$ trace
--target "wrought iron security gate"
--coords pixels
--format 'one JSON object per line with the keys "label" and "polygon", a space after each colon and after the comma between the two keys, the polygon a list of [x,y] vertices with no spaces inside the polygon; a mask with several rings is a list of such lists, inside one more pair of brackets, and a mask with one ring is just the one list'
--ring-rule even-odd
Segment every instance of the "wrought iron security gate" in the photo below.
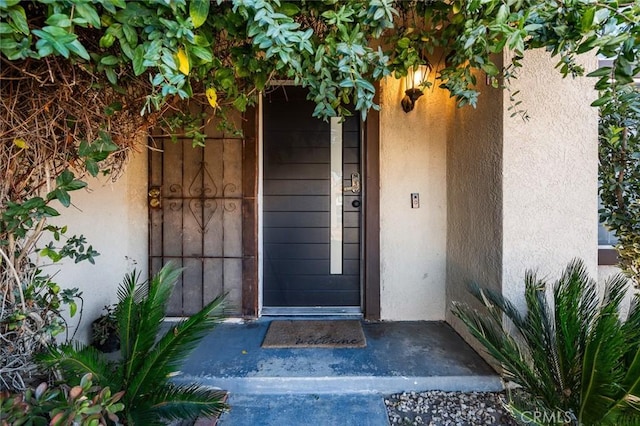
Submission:
{"label": "wrought iron security gate", "polygon": [[167,316],[187,316],[195,313],[221,293],[228,293],[227,304],[231,311],[240,312],[242,303],[243,252],[242,239],[243,209],[242,182],[243,140],[239,138],[226,138],[220,135],[206,138],[204,147],[193,147],[190,139],[178,140],[177,144],[168,138],[155,136],[153,140],[156,150],[150,151],[148,196],[149,206],[149,256],[150,274],[156,273],[165,263],[170,261],[185,269],[170,299]]}

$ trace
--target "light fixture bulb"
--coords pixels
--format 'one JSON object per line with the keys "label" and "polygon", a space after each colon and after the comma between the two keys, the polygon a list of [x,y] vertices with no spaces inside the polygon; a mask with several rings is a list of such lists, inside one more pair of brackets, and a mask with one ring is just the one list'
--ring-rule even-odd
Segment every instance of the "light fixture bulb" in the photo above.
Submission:
{"label": "light fixture bulb", "polygon": [[411,66],[407,71],[407,76],[405,80],[405,97],[401,100],[401,105],[404,111],[408,112],[414,109],[416,100],[423,95],[421,87],[426,82],[430,68],[429,66],[425,65]]}

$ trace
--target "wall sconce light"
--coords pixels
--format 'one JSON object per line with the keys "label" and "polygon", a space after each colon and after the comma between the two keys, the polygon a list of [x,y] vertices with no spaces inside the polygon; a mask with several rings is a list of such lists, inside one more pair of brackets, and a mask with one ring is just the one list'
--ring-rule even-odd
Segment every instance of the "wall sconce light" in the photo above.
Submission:
{"label": "wall sconce light", "polygon": [[432,68],[428,65],[421,65],[417,66],[409,67],[405,81],[406,86],[405,95],[401,102],[402,107],[405,113],[413,110],[417,99],[423,95],[422,91],[426,84],[429,73]]}

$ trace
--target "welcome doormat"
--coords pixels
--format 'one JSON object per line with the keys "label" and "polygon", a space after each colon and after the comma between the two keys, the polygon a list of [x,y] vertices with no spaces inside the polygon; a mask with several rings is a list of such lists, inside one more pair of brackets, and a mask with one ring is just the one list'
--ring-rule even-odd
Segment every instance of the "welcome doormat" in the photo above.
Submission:
{"label": "welcome doormat", "polygon": [[361,348],[366,347],[366,340],[359,320],[276,320],[271,322],[262,344],[262,348]]}

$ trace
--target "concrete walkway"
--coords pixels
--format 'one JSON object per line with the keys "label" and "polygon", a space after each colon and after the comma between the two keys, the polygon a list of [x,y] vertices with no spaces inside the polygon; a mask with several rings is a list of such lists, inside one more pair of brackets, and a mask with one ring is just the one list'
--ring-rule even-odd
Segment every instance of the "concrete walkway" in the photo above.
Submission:
{"label": "concrete walkway", "polygon": [[502,384],[495,372],[445,322],[362,322],[367,344],[366,348],[338,349],[303,348],[299,349],[264,349],[260,347],[271,319],[264,318],[259,320],[240,324],[224,323],[206,337],[183,366],[181,375],[175,378],[177,382],[190,383],[196,382],[230,391],[229,403],[233,409],[221,417],[219,424],[236,426],[279,425],[387,425],[387,418],[382,396],[403,391],[443,390],[450,391],[494,391],[502,389]]}

